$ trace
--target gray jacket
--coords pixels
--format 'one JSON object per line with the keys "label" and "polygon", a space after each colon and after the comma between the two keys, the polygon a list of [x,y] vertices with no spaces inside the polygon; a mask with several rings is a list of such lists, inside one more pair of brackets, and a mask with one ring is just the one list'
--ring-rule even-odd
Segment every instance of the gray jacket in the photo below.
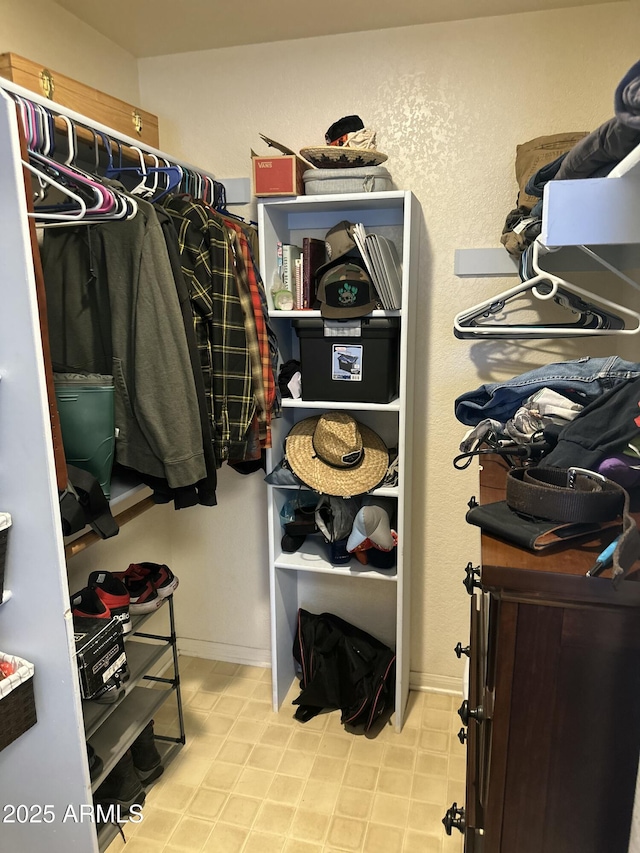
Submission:
{"label": "gray jacket", "polygon": [[116,462],[150,476],[165,478],[173,489],[193,484],[206,476],[197,398],[180,308],[163,234],[152,207],[145,205],[132,220],[46,230],[42,254],[46,291],[52,360],[57,370],[94,372],[113,375],[115,388]]}

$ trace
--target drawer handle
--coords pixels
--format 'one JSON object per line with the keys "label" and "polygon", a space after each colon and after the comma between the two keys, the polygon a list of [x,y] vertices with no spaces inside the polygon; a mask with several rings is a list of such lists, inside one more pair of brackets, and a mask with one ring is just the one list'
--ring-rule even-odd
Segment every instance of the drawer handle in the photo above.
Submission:
{"label": "drawer handle", "polygon": [[470,658],[470,646],[463,647],[459,641],[454,649],[456,655],[459,660],[463,654]]}
{"label": "drawer handle", "polygon": [[461,744],[464,745],[468,737],[467,731],[463,726],[459,731],[457,735],[458,738]]}
{"label": "drawer handle", "polygon": [[466,576],[462,583],[466,588],[469,595],[473,595],[473,589],[481,587],[480,578],[480,567],[474,567],[470,561],[465,568]]}
{"label": "drawer handle", "polygon": [[463,807],[459,807],[455,801],[452,806],[447,811],[442,821],[445,828],[446,834],[450,836],[454,827],[464,834],[465,829],[465,811]]}
{"label": "drawer handle", "polygon": [[464,700],[458,710],[458,715],[465,726],[468,726],[470,719],[475,719],[479,724],[484,718],[484,712],[482,707],[474,708],[475,709],[470,708],[468,700]]}

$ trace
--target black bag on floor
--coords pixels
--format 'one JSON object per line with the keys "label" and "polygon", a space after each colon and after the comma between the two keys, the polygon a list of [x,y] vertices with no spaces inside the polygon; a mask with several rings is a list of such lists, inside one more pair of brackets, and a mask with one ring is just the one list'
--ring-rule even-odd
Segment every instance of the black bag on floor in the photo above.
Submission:
{"label": "black bag on floor", "polygon": [[301,669],[301,694],[292,704],[298,705],[294,717],[303,723],[325,710],[342,710],[341,722],[352,732],[369,732],[375,722],[389,718],[394,709],[395,681],[395,652],[369,634],[331,613],[314,614],[299,608],[293,654]]}

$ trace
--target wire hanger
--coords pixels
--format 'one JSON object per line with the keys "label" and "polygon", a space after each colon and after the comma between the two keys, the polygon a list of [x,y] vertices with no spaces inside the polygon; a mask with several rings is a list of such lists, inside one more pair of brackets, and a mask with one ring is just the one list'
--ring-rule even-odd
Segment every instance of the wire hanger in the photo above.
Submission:
{"label": "wire hanger", "polygon": [[212,199],[209,203],[213,210],[223,216],[240,223],[245,226],[257,227],[258,223],[254,221],[245,219],[238,214],[232,213],[227,209],[226,188],[221,182],[216,181],[212,181],[212,191],[213,195]]}
{"label": "wire hanger", "polygon": [[[454,320],[454,336],[465,339],[524,338],[554,338],[592,335],[633,334],[640,332],[640,314],[632,310],[586,290],[552,273],[543,270],[539,265],[540,255],[547,250],[538,238],[532,245],[530,265],[533,276],[527,278],[519,284],[499,294],[457,314]],[[536,299],[543,301],[552,300],[577,315],[575,322],[521,325],[502,322],[486,322],[487,319],[502,312],[507,303],[528,293]],[[636,325],[627,327],[624,316]],[[613,266],[610,271],[618,273]],[[627,277],[619,274],[627,282]]]}

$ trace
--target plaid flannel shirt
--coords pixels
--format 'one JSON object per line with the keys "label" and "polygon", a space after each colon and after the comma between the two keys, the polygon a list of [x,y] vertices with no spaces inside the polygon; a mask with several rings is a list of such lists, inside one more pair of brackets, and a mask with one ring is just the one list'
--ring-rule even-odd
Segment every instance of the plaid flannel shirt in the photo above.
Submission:
{"label": "plaid flannel shirt", "polygon": [[212,216],[203,205],[183,197],[167,197],[162,203],[171,215],[177,231],[183,271],[189,286],[194,317],[194,324],[207,395],[207,403],[211,419],[216,458],[219,465],[230,458],[242,459],[246,451],[247,432],[256,409],[252,378],[251,360],[246,337],[243,312],[239,296],[228,237],[223,224]]}
{"label": "plaid flannel shirt", "polygon": [[[264,313],[266,298],[263,303],[261,291],[262,283],[257,276],[250,245],[242,227],[231,220],[225,219],[226,226],[233,229],[242,258],[239,268],[239,274],[245,279],[250,296],[259,349],[260,363],[260,382],[255,382],[254,387],[260,385],[261,390],[258,402],[264,415],[261,419],[260,439],[263,448],[271,448],[271,433],[270,426],[272,413],[276,400],[276,390],[268,325]],[[262,430],[262,420],[266,426]]]}

